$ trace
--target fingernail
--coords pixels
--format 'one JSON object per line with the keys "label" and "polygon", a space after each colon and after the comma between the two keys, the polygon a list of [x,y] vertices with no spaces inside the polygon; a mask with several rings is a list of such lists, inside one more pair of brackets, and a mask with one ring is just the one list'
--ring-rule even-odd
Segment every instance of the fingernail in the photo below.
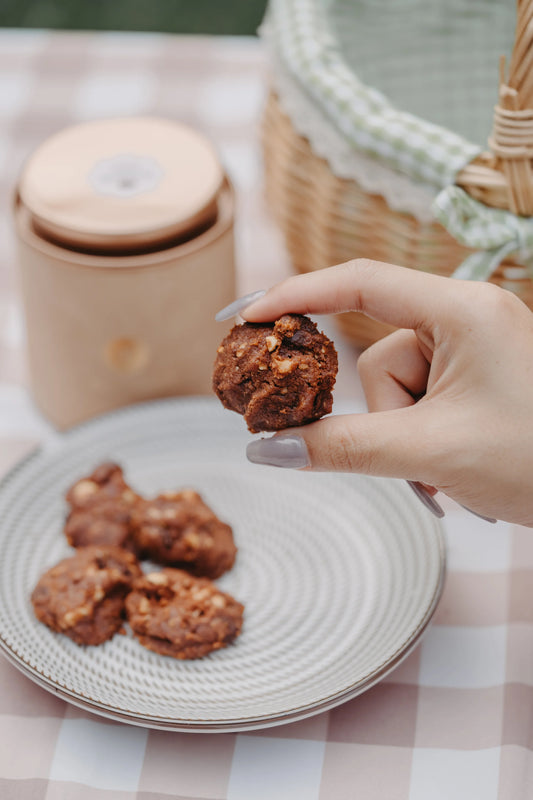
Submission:
{"label": "fingernail", "polygon": [[256,464],[275,466],[284,468],[301,469],[310,466],[310,459],[305,441],[300,436],[279,434],[270,438],[264,438],[250,442],[247,447],[246,454],[249,461]]}
{"label": "fingernail", "polygon": [[444,512],[440,505],[436,501],[418,482],[411,481],[407,481],[408,484],[419,499],[436,517],[440,518],[444,517]]}
{"label": "fingernail", "polygon": [[494,518],[488,517],[478,513],[467,507],[461,504],[459,504],[462,508],[480,519],[490,523],[494,524],[498,521]]}
{"label": "fingernail", "polygon": [[260,298],[266,293],[266,290],[259,290],[243,296],[237,299],[222,309],[216,314],[215,319],[217,321],[224,321],[229,319],[234,316]]}

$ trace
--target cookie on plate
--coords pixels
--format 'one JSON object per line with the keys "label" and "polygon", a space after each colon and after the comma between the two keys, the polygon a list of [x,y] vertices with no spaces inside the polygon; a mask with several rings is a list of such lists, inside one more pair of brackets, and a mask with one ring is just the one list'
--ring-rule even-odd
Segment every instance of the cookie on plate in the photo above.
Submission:
{"label": "cookie on plate", "polygon": [[128,485],[125,480],[122,468],[114,462],[103,462],[90,475],[77,480],[69,489],[66,494],[66,500],[72,508],[87,508],[104,501],[113,500],[122,500],[133,504],[138,497]]}
{"label": "cookie on plate", "polygon": [[72,508],[66,520],[64,532],[69,543],[74,547],[108,544],[123,547],[135,553],[135,546],[133,538],[132,512],[141,499],[128,485],[124,479],[123,472],[120,466],[112,462],[106,462],[97,467],[89,477],[78,480],[67,492],[66,499]]}
{"label": "cookie on plate", "polygon": [[167,567],[158,572],[152,572],[136,580],[132,590],[126,599],[127,618],[133,632],[143,646],[157,653],[179,659],[193,659],[200,658],[231,643],[241,632],[244,607],[228,594],[221,591],[209,579],[192,577],[188,572]]}
{"label": "cookie on plate", "polygon": [[34,589],[31,598],[36,617],[54,631],[64,634],[80,645],[98,645],[109,639],[122,628],[124,616],[124,601],[134,579],[138,578],[142,573],[135,555],[120,548],[111,546],[91,546],[78,549],[73,556],[64,559],[43,574]]}
{"label": "cookie on plate", "polygon": [[94,545],[112,545],[124,548],[136,554],[136,547],[133,535],[132,517],[133,507],[121,500],[110,500],[104,500],[89,508],[73,509],[69,514],[65,523],[64,532],[69,544],[76,548]]}
{"label": "cookie on plate", "polygon": [[315,323],[304,315],[288,314],[272,323],[246,323],[234,326],[218,348],[213,374],[213,390],[225,407],[242,414],[251,432],[274,431],[311,422],[330,412],[333,404],[332,391],[336,378],[338,366],[337,353],[331,340],[318,330]]}
{"label": "cookie on plate", "polygon": [[160,564],[180,567],[196,575],[217,578],[233,566],[237,552],[231,527],[219,519],[198,493],[192,489],[184,489],[177,492],[166,492],[151,500],[147,500],[137,505],[133,515],[135,544],[140,557],[149,559]]}

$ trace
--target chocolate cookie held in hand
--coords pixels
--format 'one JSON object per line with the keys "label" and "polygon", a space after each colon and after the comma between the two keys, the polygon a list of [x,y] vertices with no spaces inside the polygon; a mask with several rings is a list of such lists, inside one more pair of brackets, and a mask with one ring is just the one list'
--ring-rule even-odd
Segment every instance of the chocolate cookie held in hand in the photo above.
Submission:
{"label": "chocolate cookie held in hand", "polygon": [[219,346],[213,372],[213,389],[224,406],[243,415],[249,430],[253,433],[279,430],[308,423],[318,419],[331,411],[333,402],[332,394],[338,367],[337,353],[333,344],[307,316],[288,314],[272,323],[245,323],[234,327]]}

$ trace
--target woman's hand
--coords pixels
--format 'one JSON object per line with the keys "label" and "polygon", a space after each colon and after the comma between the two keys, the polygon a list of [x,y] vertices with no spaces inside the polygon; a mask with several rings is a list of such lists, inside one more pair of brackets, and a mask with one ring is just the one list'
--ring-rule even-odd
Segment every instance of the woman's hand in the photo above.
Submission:
{"label": "woman's hand", "polygon": [[493,285],[459,281],[373,261],[357,260],[331,268],[287,279],[239,312],[249,322],[271,321],[286,313],[318,314],[357,311],[401,329],[370,347],[359,359],[358,366],[370,413],[328,417],[309,425],[283,431],[270,438],[252,442],[248,456],[255,462],[403,478],[433,486],[478,513],[533,526],[533,314],[516,296]]}

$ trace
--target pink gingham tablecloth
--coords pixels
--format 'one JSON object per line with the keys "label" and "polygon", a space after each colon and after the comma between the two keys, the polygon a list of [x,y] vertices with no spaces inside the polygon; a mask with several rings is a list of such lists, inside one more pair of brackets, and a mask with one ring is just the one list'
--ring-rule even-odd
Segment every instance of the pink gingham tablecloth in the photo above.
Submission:
{"label": "pink gingham tablecloth", "polygon": [[[306,721],[252,733],[210,735],[163,732],[115,723],[74,708],[33,683],[0,657],[0,799],[11,800],[307,800],[530,800],[533,794],[533,531],[506,524],[487,525],[444,498],[448,567],[444,593],[430,628],[413,654],[384,681],[355,700]],[[100,117],[136,114],[155,114],[183,120],[205,131],[214,141],[237,188],[237,256],[240,293],[269,285],[290,272],[280,235],[264,206],[258,125],[267,87],[267,69],[259,41],[252,39],[182,37],[147,34],[87,34],[0,30],[0,471],[5,471],[51,431],[32,404],[27,389],[23,325],[17,282],[14,241],[10,218],[11,191],[23,160],[41,140],[69,123]],[[356,351],[336,333],[342,361],[336,404],[361,411],[365,406],[355,371]]]}

